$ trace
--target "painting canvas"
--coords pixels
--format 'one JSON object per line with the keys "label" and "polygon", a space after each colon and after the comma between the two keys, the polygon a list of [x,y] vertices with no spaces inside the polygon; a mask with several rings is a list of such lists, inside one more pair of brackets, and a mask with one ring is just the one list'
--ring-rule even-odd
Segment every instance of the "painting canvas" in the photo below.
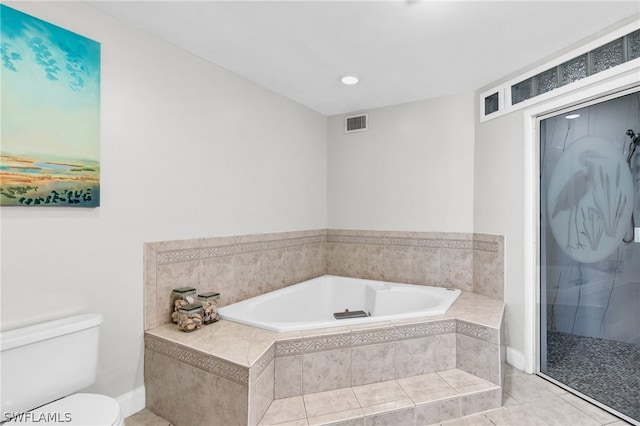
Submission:
{"label": "painting canvas", "polygon": [[57,206],[96,207],[100,205],[99,129],[100,125],[100,44],[87,38],[0,4],[0,91],[1,101],[0,134],[0,206]]}

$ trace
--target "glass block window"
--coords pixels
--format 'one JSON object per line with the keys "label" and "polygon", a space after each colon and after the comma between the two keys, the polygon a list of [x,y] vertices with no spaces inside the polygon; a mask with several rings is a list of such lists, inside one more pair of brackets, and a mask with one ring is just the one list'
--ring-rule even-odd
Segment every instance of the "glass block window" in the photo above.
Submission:
{"label": "glass block window", "polygon": [[560,85],[562,86],[581,79],[587,77],[587,55],[585,54],[564,63],[559,66],[560,70]]}
{"label": "glass block window", "polygon": [[558,87],[557,69],[553,68],[537,75],[533,78],[535,87],[535,95],[543,94]]}
{"label": "glass block window", "polygon": [[627,41],[627,60],[632,60],[640,57],[640,30],[636,30],[636,31],[630,34],[625,37]]}
{"label": "glass block window", "polygon": [[516,104],[528,99],[534,95],[532,90],[533,86],[533,78],[528,79],[523,81],[511,87],[512,104]]}
{"label": "glass block window", "polygon": [[621,38],[596,49],[591,52],[592,63],[591,74],[600,72],[623,63],[623,39]]}
{"label": "glass block window", "polygon": [[514,105],[536,96],[546,93],[562,86],[566,85],[640,57],[640,30],[636,30],[622,37],[565,62],[557,66],[544,71],[532,77],[519,82],[511,86],[511,104]]}
{"label": "glass block window", "polygon": [[499,107],[499,96],[498,92],[495,93],[489,96],[485,97],[484,102],[484,114],[487,115],[492,113],[498,111]]}

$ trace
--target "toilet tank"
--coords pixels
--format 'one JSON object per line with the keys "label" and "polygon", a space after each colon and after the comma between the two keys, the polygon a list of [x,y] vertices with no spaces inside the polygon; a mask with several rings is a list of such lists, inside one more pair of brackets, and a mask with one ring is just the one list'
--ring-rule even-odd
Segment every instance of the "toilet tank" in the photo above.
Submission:
{"label": "toilet tank", "polygon": [[1,384],[0,391],[2,422],[9,414],[26,412],[55,400],[76,392],[92,384],[96,380],[98,353],[99,328],[103,321],[102,314],[85,314],[39,324],[0,333],[0,352]]}

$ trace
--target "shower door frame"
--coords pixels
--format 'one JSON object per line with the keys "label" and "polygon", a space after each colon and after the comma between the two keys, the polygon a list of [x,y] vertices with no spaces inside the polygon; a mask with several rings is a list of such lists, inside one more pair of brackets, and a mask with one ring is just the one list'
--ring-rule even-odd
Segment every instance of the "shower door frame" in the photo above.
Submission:
{"label": "shower door frame", "polygon": [[[524,294],[524,351],[521,361],[523,365],[512,364],[529,373],[540,375],[569,391],[578,395],[604,409],[611,411],[609,407],[580,393],[540,372],[541,357],[543,356],[541,348],[541,324],[544,320],[541,315],[540,240],[540,140],[539,123],[541,118],[580,106],[598,103],[640,90],[640,80],[636,69],[573,93],[558,97],[544,103],[525,110],[523,114],[524,123],[524,227],[523,270]],[[634,424],[640,424],[617,412],[615,414]]]}

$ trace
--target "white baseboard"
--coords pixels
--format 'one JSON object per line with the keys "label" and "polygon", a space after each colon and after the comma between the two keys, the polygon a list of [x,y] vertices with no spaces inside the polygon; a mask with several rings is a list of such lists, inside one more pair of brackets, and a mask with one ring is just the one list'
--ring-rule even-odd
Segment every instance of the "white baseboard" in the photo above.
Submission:
{"label": "white baseboard", "polygon": [[122,413],[125,418],[130,416],[145,408],[146,404],[145,395],[145,387],[141,386],[116,398],[121,408]]}
{"label": "white baseboard", "polygon": [[517,369],[525,371],[525,359],[524,354],[516,350],[511,347],[507,346],[506,349],[506,359],[507,363]]}

